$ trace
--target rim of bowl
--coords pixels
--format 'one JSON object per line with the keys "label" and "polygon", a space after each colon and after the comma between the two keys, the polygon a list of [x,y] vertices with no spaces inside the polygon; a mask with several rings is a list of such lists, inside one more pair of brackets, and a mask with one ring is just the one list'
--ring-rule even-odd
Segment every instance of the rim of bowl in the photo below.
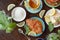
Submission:
{"label": "rim of bowl", "polygon": [[40,39],[43,40],[45,39],[41,38],[37,38],[36,40]]}
{"label": "rim of bowl", "polygon": [[[46,12],[45,16],[46,16],[51,9],[50,9]],[[58,25],[56,26],[53,27],[55,28],[60,27]],[[46,22],[48,26],[48,23],[46,21],[46,18],[45,21]],[[58,10],[60,9],[55,9]]]}
{"label": "rim of bowl", "polygon": [[[41,18],[37,17],[30,17],[33,18],[31,19],[36,18],[40,21],[41,21],[43,27],[42,31],[44,31],[40,34],[38,34],[36,35],[31,37],[37,37],[42,35],[45,30],[45,26],[44,22]],[[28,36],[30,36],[29,34]],[[27,26],[27,25],[26,24],[26,26]]]}
{"label": "rim of bowl", "polygon": [[60,6],[60,4],[59,4],[55,6],[53,6],[47,3],[46,0],[44,0],[45,4],[49,7],[56,7]]}
{"label": "rim of bowl", "polygon": [[[11,15],[14,21],[18,22],[23,21],[26,17],[26,12],[24,8],[20,7],[15,7],[12,11]],[[17,8],[18,9],[21,8],[24,12],[24,17],[20,20],[13,18],[14,14],[13,16],[14,12],[14,10],[15,12]]]}
{"label": "rim of bowl", "polygon": [[[37,12],[32,12],[32,9],[29,10],[30,7],[28,8],[25,5],[25,7],[28,12],[30,12],[31,14],[37,14],[39,11],[41,11],[42,8],[43,6],[42,0],[40,0],[41,3],[38,9],[36,9]],[[27,2],[27,0],[26,1]],[[39,10],[38,9],[39,9]],[[38,11],[37,11],[38,10]]]}

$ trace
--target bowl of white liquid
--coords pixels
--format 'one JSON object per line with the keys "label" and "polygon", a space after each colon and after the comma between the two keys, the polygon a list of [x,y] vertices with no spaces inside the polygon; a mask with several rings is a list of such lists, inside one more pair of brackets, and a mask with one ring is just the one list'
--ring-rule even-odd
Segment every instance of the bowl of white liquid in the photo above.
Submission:
{"label": "bowl of white liquid", "polygon": [[17,7],[13,9],[11,15],[14,21],[15,20],[17,22],[23,21],[26,17],[26,10],[25,12],[24,8],[20,7]]}

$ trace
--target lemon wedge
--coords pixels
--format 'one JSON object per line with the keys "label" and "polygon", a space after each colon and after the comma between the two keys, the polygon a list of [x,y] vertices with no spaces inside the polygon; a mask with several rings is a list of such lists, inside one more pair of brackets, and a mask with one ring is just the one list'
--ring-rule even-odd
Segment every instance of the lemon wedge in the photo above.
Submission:
{"label": "lemon wedge", "polygon": [[37,35],[36,34],[34,31],[30,31],[28,34],[28,35],[33,36]]}
{"label": "lemon wedge", "polygon": [[47,15],[45,17],[46,22],[49,23],[50,21],[50,17],[51,16]]}
{"label": "lemon wedge", "polygon": [[50,19],[52,23],[56,23],[56,20],[52,17],[50,17]]}
{"label": "lemon wedge", "polygon": [[55,8],[52,8],[51,11],[52,12],[48,14],[51,16],[53,16],[56,12]]}
{"label": "lemon wedge", "polygon": [[40,5],[40,0],[31,0],[38,5],[39,3]]}
{"label": "lemon wedge", "polygon": [[8,12],[9,11],[17,5],[13,4],[9,4],[7,8]]}
{"label": "lemon wedge", "polygon": [[42,18],[46,10],[41,10],[40,14],[39,12],[39,17],[41,17]]}
{"label": "lemon wedge", "polygon": [[23,27],[25,25],[25,21],[21,22],[16,25],[19,27]]}
{"label": "lemon wedge", "polygon": [[29,6],[25,0],[24,2],[24,6]]}

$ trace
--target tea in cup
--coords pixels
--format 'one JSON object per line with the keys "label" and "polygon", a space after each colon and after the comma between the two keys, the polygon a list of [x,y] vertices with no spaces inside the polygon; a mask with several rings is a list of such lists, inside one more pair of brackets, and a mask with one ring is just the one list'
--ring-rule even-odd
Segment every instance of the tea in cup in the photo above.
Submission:
{"label": "tea in cup", "polygon": [[29,5],[32,9],[36,9],[39,8],[40,4],[40,0],[29,0]]}

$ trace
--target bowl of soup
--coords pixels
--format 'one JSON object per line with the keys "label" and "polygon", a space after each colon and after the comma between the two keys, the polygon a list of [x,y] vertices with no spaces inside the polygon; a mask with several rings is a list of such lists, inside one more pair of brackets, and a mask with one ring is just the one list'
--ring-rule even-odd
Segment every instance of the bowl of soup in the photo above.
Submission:
{"label": "bowl of soup", "polygon": [[45,25],[42,19],[38,17],[31,17],[33,18],[26,19],[26,23],[24,27],[26,31],[25,34],[27,34],[29,36],[37,37],[42,35],[42,34],[45,30]]}
{"label": "bowl of soup", "polygon": [[40,0],[29,0],[29,5],[32,9],[36,9],[39,8],[40,4]]}
{"label": "bowl of soup", "polygon": [[60,0],[44,0],[45,4],[50,7],[58,7],[60,4]]}
{"label": "bowl of soup", "polygon": [[24,3],[24,5],[27,11],[33,14],[35,14],[39,12],[42,8],[43,7],[42,2],[41,0],[25,0]]}

